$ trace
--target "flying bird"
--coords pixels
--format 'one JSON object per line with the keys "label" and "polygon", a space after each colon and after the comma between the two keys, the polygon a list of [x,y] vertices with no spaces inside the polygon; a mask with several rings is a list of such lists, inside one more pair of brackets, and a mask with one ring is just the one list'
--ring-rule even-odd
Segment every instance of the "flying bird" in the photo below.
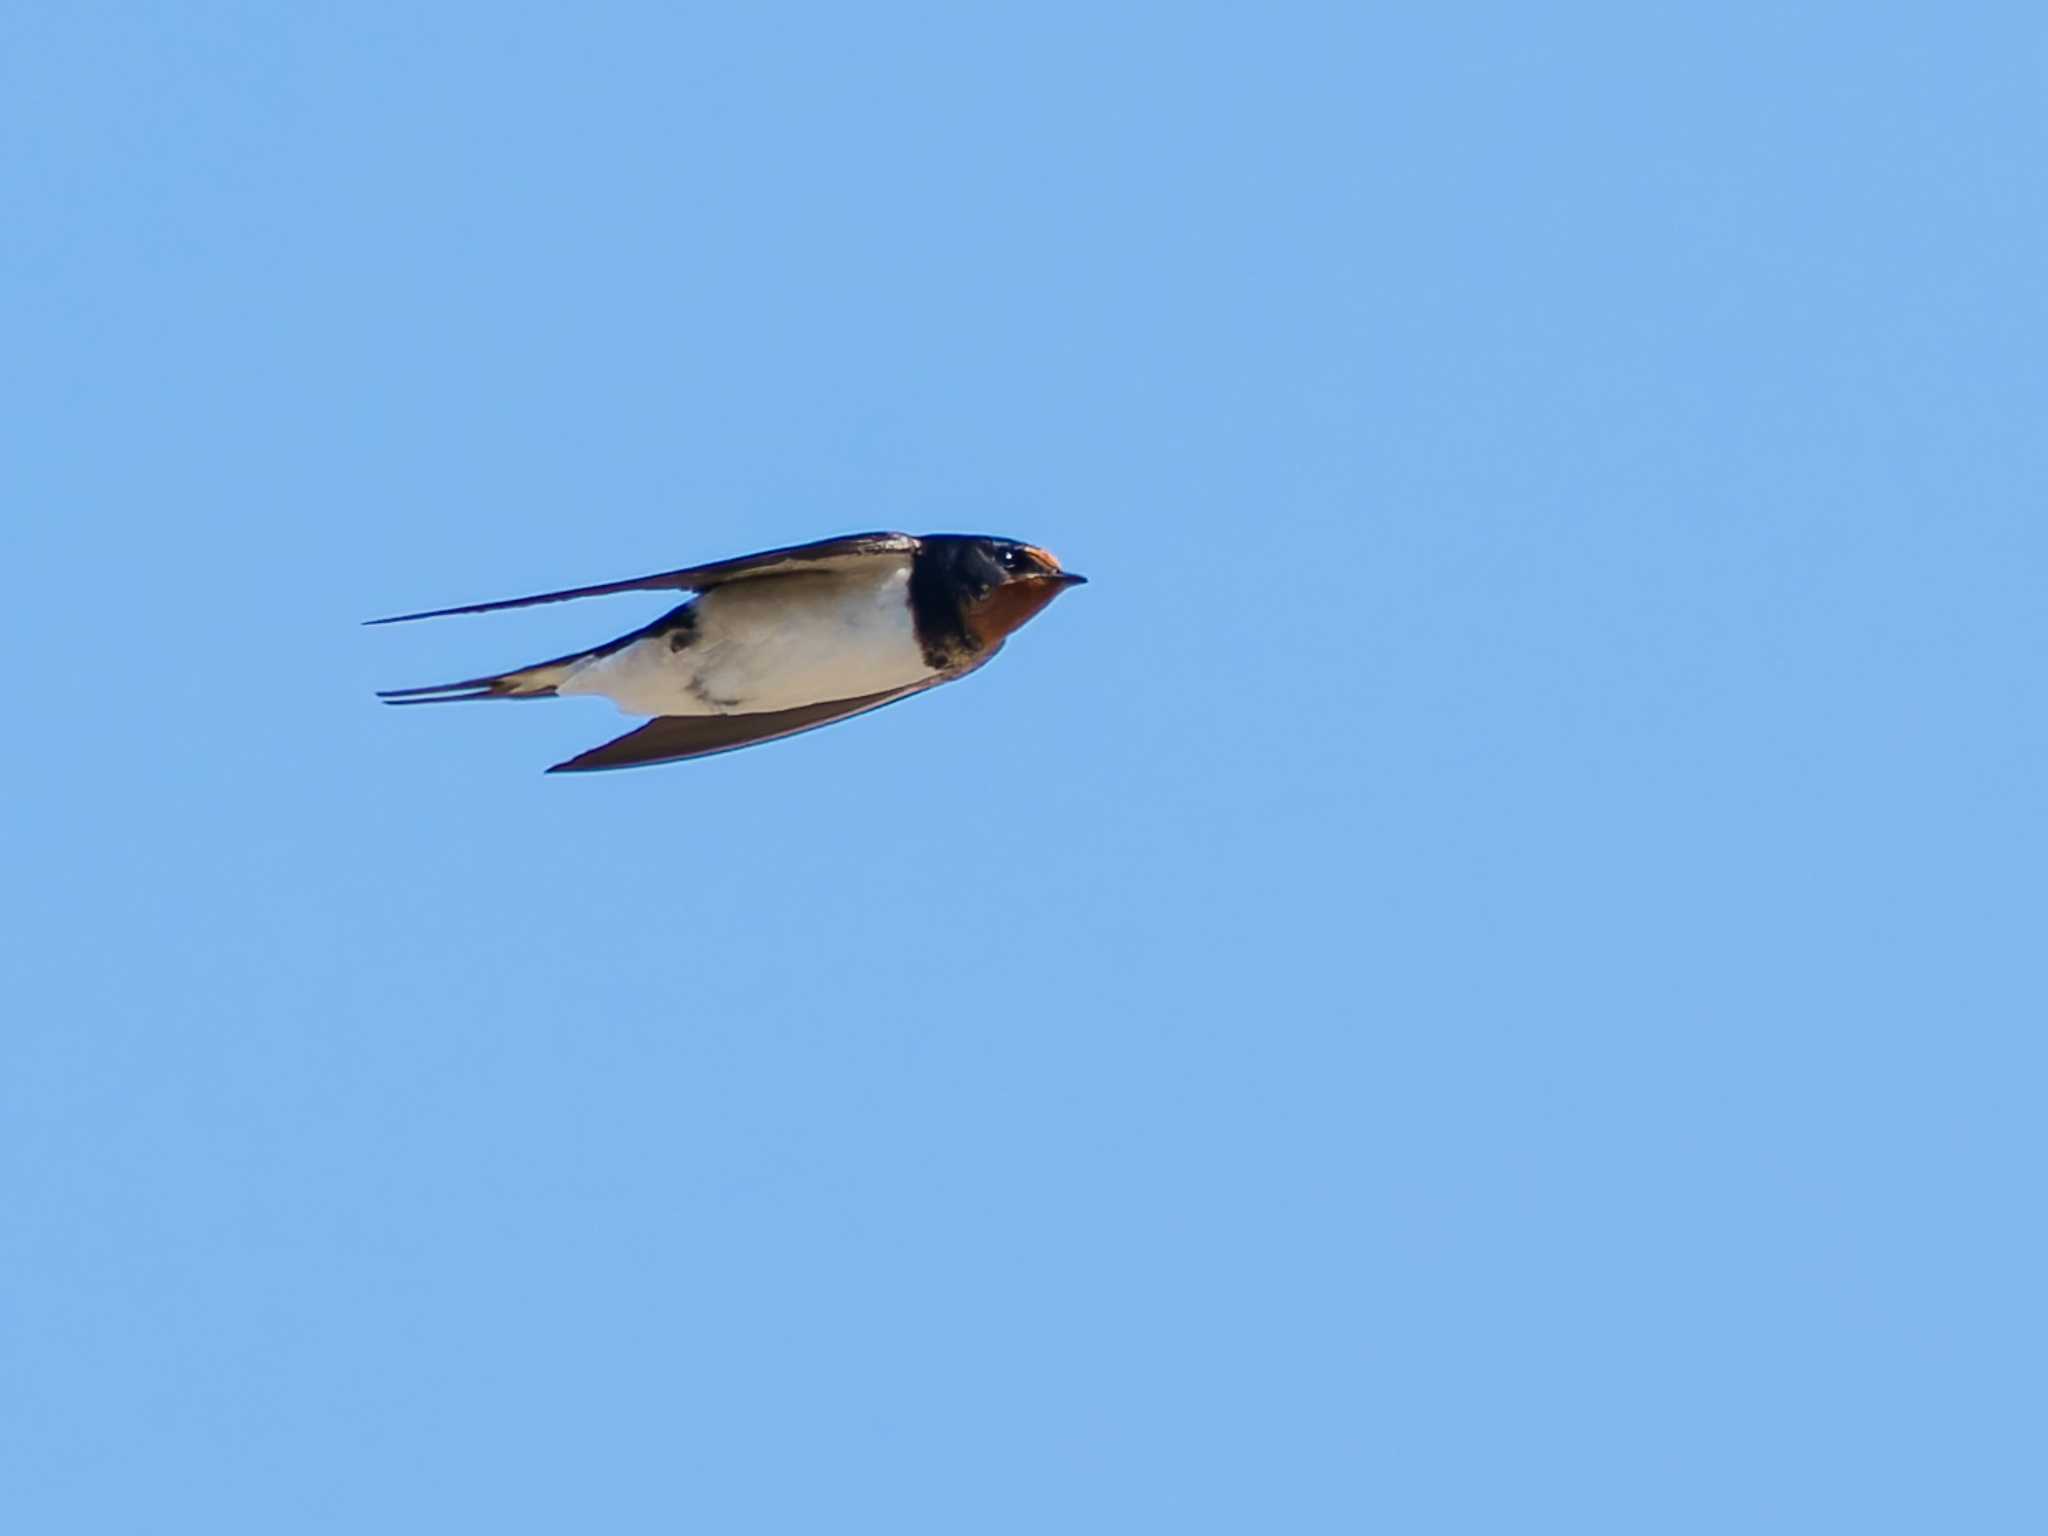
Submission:
{"label": "flying bird", "polygon": [[626,735],[553,766],[549,772],[580,772],[685,760],[775,740],[865,713],[966,675],[991,659],[1011,635],[1069,587],[1085,582],[1042,548],[988,535],[875,533],[841,537],[638,578],[374,620],[378,624],[494,611],[623,592],[673,590],[696,594],[652,623],[597,647],[515,670],[438,686],[384,691],[378,697],[395,704],[591,695],[609,698],[626,714],[654,717]]}

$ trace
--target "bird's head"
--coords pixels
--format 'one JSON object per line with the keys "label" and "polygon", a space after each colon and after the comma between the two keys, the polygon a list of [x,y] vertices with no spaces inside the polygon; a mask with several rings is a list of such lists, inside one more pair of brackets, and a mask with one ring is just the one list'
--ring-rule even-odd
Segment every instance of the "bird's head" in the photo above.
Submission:
{"label": "bird's head", "polygon": [[994,646],[1028,622],[1069,587],[1086,583],[1085,577],[1063,570],[1057,558],[1044,549],[1008,539],[974,535],[931,535],[920,541],[928,555],[942,565],[959,605],[962,622],[980,647]]}

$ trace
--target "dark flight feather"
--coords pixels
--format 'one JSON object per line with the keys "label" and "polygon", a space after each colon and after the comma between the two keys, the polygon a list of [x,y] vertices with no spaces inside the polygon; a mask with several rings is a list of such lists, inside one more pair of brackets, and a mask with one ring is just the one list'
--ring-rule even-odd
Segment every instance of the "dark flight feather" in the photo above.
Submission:
{"label": "dark flight feather", "polygon": [[886,706],[949,680],[948,676],[937,676],[897,689],[869,695],[818,703],[788,710],[748,714],[658,717],[619,738],[551,767],[548,772],[585,772],[648,765],[713,755],[804,732]]}
{"label": "dark flight feather", "polygon": [[846,563],[884,554],[914,555],[919,541],[911,535],[894,532],[870,532],[772,550],[730,560],[629,579],[514,598],[404,614],[368,621],[372,625],[498,611],[588,597],[639,591],[676,590],[703,591],[732,581],[807,571],[831,570]]}

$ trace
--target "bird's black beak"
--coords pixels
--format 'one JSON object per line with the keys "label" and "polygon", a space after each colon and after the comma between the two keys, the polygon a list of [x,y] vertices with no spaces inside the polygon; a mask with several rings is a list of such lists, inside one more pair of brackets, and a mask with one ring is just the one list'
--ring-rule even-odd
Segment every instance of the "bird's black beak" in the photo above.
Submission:
{"label": "bird's black beak", "polygon": [[1087,584],[1088,578],[1077,573],[1063,572],[1049,578],[1063,586],[1075,586]]}

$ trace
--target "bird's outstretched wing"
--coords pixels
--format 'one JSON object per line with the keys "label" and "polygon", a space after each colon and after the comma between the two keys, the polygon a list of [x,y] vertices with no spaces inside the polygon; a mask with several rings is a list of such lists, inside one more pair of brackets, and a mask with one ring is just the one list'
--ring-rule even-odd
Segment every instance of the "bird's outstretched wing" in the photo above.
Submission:
{"label": "bird's outstretched wing", "polygon": [[870,532],[772,550],[724,561],[629,579],[508,599],[405,614],[367,621],[376,624],[497,611],[581,598],[637,591],[670,590],[702,591],[733,581],[788,574],[800,571],[830,571],[879,555],[915,553],[919,542],[914,536],[897,532]]}
{"label": "bird's outstretched wing", "polygon": [[886,692],[813,704],[783,711],[727,715],[658,717],[619,738],[551,767],[548,772],[586,772],[670,762],[717,754],[801,733],[894,703],[951,679],[944,674]]}

